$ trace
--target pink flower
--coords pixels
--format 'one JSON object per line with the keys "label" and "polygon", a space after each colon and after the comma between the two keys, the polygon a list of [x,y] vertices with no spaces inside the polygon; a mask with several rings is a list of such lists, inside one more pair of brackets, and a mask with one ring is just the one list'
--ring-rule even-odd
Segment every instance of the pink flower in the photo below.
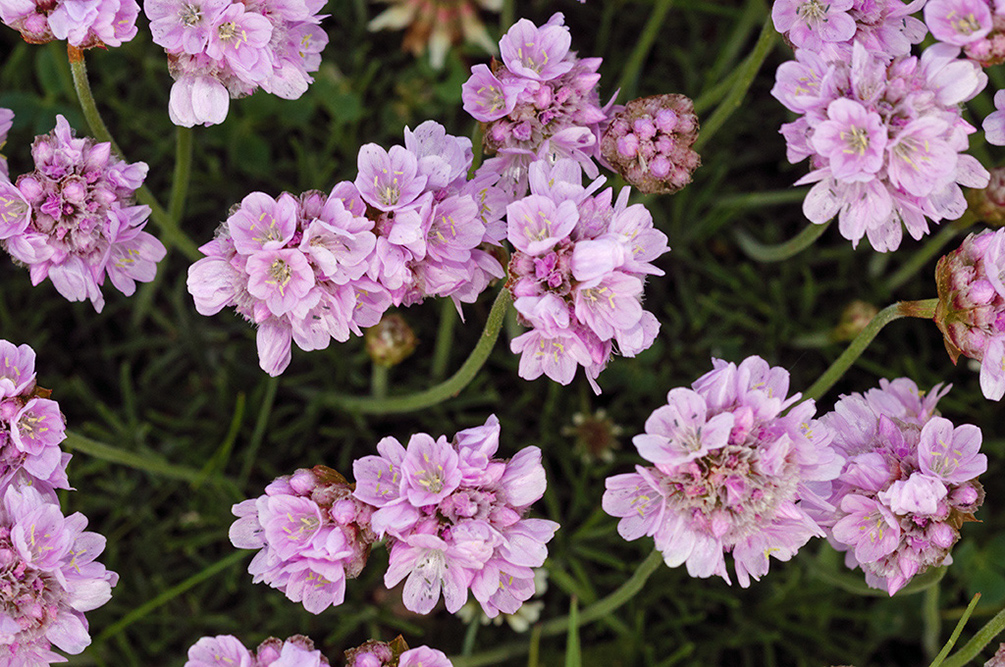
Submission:
{"label": "pink flower", "polygon": [[843,42],[849,40],[856,34],[856,21],[847,13],[853,7],[853,0],[839,0],[828,2],[817,0],[775,0],[772,11],[772,17],[776,30],[781,33],[786,33],[795,46],[819,52],[826,42]]}
{"label": "pink flower", "polygon": [[508,69],[514,73],[532,80],[543,81],[554,79],[572,69],[574,62],[566,59],[571,45],[571,36],[568,28],[563,25],[563,17],[560,13],[552,16],[547,24],[539,28],[527,19],[521,19],[509,29],[500,41],[500,50],[503,61]]}
{"label": "pink flower", "polygon": [[399,146],[393,146],[389,153],[376,144],[367,144],[360,149],[358,160],[358,174],[355,184],[360,194],[367,203],[383,211],[392,211],[400,209],[412,203],[422,192],[427,180],[426,176],[417,175],[418,162],[413,153]]}
{"label": "pink flower", "polygon": [[925,21],[936,40],[957,46],[962,46],[981,39],[992,30],[992,13],[988,2],[981,0],[931,0],[925,4],[924,13]]}
{"label": "pink flower", "polygon": [[490,122],[505,117],[515,108],[519,94],[525,85],[518,81],[510,81],[505,84],[496,77],[486,65],[479,64],[472,67],[471,76],[462,86],[463,109],[476,119],[483,122]]}
{"label": "pink flower", "polygon": [[828,119],[817,126],[812,139],[813,145],[817,152],[830,159],[830,169],[834,177],[846,181],[870,181],[882,166],[887,137],[887,132],[879,113],[867,111],[859,102],[842,98],[832,101],[827,108]]}

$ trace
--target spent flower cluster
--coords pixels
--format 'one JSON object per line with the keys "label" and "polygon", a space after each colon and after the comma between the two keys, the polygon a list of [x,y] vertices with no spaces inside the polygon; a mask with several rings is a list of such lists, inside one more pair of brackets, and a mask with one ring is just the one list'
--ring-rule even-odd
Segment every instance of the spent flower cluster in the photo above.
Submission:
{"label": "spent flower cluster", "polygon": [[820,519],[827,528],[828,539],[835,548],[846,552],[845,561],[850,568],[861,567],[869,586],[895,593],[928,568],[952,563],[950,550],[959,538],[962,523],[974,520],[974,513],[983,502],[984,492],[976,478],[987,469],[987,457],[979,451],[982,438],[980,428],[967,424],[956,427],[947,419],[935,415],[936,402],[949,390],[937,384],[926,396],[910,379],[902,378],[894,381],[880,380],[880,388],[845,396],[821,420],[834,434],[833,446],[847,461],[827,496],[822,485],[817,489],[834,508]]}
{"label": "spent flower cluster", "polygon": [[37,285],[48,277],[61,295],[72,301],[90,300],[98,312],[104,307],[104,298],[100,288],[107,276],[115,287],[128,296],[134,293],[137,282],[148,282],[154,279],[157,264],[167,252],[159,240],[143,230],[151,208],[133,204],[134,193],[141,185],[148,171],[146,163],[127,163],[114,155],[110,143],[76,137],[64,116],[57,116],[56,128],[48,134],[37,137],[31,147],[36,170],[18,177],[15,183],[0,176],[0,245],[19,263],[28,266],[32,283]]}
{"label": "spent flower cluster", "polygon": [[737,365],[714,359],[714,369],[688,387],[670,390],[666,405],[655,410],[646,423],[644,433],[632,439],[640,454],[654,466],[636,466],[636,472],[608,477],[602,506],[609,515],[621,518],[617,530],[627,541],[651,535],[669,567],[685,564],[690,576],[706,578],[717,574],[729,582],[724,554],[731,551],[739,584],[745,587],[768,572],[770,556],[786,562],[812,537],[822,537],[825,532],[809,512],[820,500],[808,485],[836,478],[844,458],[831,447],[832,431],[815,418],[814,401],[799,402],[800,394],[789,395],[789,373],[754,356]]}
{"label": "spent flower cluster", "polygon": [[26,42],[37,44],[58,40],[66,40],[69,45],[82,49],[107,46],[118,47],[134,38],[138,31],[136,23],[140,8],[135,0],[0,0],[0,20],[20,33]]}
{"label": "spent flower cluster", "polygon": [[530,505],[542,497],[547,486],[539,448],[525,447],[509,460],[494,458],[499,444],[500,424],[493,415],[484,425],[460,431],[452,441],[421,433],[411,436],[406,449],[394,437],[383,438],[377,445],[379,456],[366,456],[353,463],[357,498],[375,507],[371,523],[374,533],[388,539],[391,560],[384,580],[389,589],[405,579],[403,598],[405,607],[423,615],[434,608],[442,594],[449,612],[454,613],[466,603],[469,588],[488,616],[515,612],[535,591],[533,568],[542,566],[547,554],[547,544],[559,526],[555,522],[524,517]]}
{"label": "spent flower cluster", "polygon": [[982,91],[988,79],[975,62],[958,58],[959,48],[939,43],[926,49],[921,57],[901,56],[891,61],[856,42],[849,57],[829,57],[808,49],[796,50],[796,60],[780,65],[772,94],[801,118],[782,126],[789,161],[795,163],[810,157],[811,172],[795,184],[815,183],[802,204],[804,213],[813,223],[824,224],[837,215],[841,234],[855,245],[865,236],[874,249],[882,252],[894,250],[901,244],[904,226],[915,240],[930,232],[928,220],[958,219],[967,208],[961,186],[986,187],[990,176],[975,158],[962,152],[968,148],[967,136],[976,130],[961,117],[960,105]]}
{"label": "spent flower cluster", "polygon": [[562,384],[569,384],[581,365],[595,391],[600,392],[595,380],[614,352],[615,342],[621,355],[631,357],[650,347],[660,329],[656,317],[642,307],[642,292],[647,275],[664,275],[652,262],[669,250],[666,236],[654,227],[652,217],[643,204],[628,205],[628,188],[624,188],[615,202],[611,187],[595,195],[603,182],[601,178],[584,188],[580,163],[565,158],[552,165],[545,160],[532,163],[529,172],[530,195],[513,202],[507,208],[508,239],[515,249],[510,261],[508,285],[521,323],[533,329],[511,341],[511,351],[521,354],[519,374],[526,379],[534,379],[543,374]]}
{"label": "spent flower cluster", "polygon": [[249,95],[259,88],[287,99],[299,99],[313,80],[309,73],[317,71],[328,36],[319,24],[324,15],[319,14],[326,3],[322,0],[247,0],[243,2],[227,0],[145,0],[144,10],[149,20],[154,42],[167,51],[169,69],[175,81],[170,92],[169,115],[174,124],[187,127],[201,124],[207,126],[223,122],[228,112],[230,99]]}

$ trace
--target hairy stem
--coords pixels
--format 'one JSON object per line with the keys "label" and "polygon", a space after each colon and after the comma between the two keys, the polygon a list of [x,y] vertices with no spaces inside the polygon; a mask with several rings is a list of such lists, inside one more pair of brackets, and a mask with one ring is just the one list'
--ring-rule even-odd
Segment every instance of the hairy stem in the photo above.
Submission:
{"label": "hairy stem", "polygon": [[[946,658],[960,635],[966,623],[982,595],[978,592],[972,599],[955,628],[950,638],[940,652],[931,663],[930,667],[945,667],[949,666],[956,667],[961,666],[968,661],[956,662],[957,658],[967,647],[963,649],[947,661]],[[993,618],[988,625],[994,622]],[[1003,614],[1001,613],[995,618]]]}
{"label": "hairy stem", "polygon": [[[974,659],[1005,627],[1005,610],[1002,610],[984,625],[975,635],[972,639],[954,654],[941,663],[942,667],[962,667]],[[950,641],[943,650],[946,654],[958,637],[976,601],[977,595],[968,607],[967,612],[961,620]],[[937,667],[938,662],[933,662],[931,667]]]}
{"label": "hairy stem", "polygon": [[792,239],[777,245],[763,245],[747,233],[740,231],[736,232],[736,239],[742,251],[753,260],[766,263],[784,261],[798,254],[814,243],[827,229],[832,223],[828,222],[823,224],[817,224],[811,223]]}
{"label": "hairy stem", "polygon": [[184,215],[184,209],[190,181],[193,150],[193,129],[178,126],[176,130],[176,159],[168,210],[169,215],[174,224],[179,226]]}
{"label": "hairy stem", "polygon": [[939,233],[929,239],[924,246],[899,267],[886,281],[888,289],[892,292],[901,287],[917,275],[920,270],[932,259],[937,256],[944,247],[963,231],[974,224],[974,215],[968,210],[959,219],[944,226],[940,229]]}

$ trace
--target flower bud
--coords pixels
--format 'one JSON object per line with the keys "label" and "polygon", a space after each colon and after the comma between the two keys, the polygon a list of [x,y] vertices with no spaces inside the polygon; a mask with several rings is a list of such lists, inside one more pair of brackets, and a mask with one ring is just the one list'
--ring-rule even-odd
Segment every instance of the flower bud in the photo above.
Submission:
{"label": "flower bud", "polygon": [[860,333],[879,312],[877,307],[865,301],[856,300],[849,303],[843,311],[838,324],[831,333],[832,340],[836,342],[852,340]]}
{"label": "flower bud", "polygon": [[990,181],[987,188],[967,190],[967,200],[969,207],[977,219],[992,227],[1000,227],[1005,225],[1005,167],[997,167],[990,170]]}
{"label": "flower bud", "polygon": [[396,312],[384,315],[377,325],[366,330],[365,334],[366,350],[372,360],[375,364],[387,367],[395,366],[411,355],[417,347],[418,341],[413,331],[404,318]]}

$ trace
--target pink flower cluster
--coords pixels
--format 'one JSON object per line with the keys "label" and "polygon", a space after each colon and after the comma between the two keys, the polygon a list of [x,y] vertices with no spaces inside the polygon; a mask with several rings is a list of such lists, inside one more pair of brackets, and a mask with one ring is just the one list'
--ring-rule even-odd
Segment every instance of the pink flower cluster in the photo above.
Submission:
{"label": "pink flower cluster", "polygon": [[599,180],[584,188],[580,164],[564,158],[553,165],[546,161],[533,162],[529,171],[530,195],[507,206],[508,239],[515,249],[510,262],[508,283],[520,321],[533,329],[510,342],[512,352],[521,354],[519,376],[532,380],[543,374],[564,385],[571,382],[579,365],[583,367],[592,387],[599,393],[595,379],[608,362],[616,342],[621,356],[634,356],[651,345],[660,329],[656,317],[641,306],[645,276],[664,274],[651,263],[668,250],[666,235],[654,228],[652,217],[642,204],[628,205],[628,187],[614,201],[612,188],[595,195],[603,180]]}
{"label": "pink flower cluster", "polygon": [[305,350],[325,349],[331,340],[347,341],[350,331],[361,336],[361,328],[376,325],[391,303],[411,305],[429,296],[448,296],[456,302],[473,302],[491,280],[505,275],[501,265],[481,244],[498,245],[506,230],[500,221],[505,197],[487,178],[465,179],[472,157],[470,140],[447,135],[441,125],[428,120],[413,131],[405,130],[405,147],[396,146],[387,151],[372,143],[360,148],[359,173],[355,182],[340,182],[327,196],[314,190],[297,197],[284,193],[276,200],[260,192],[249,194],[218,231],[217,238],[200,248],[207,257],[190,266],[187,285],[201,315],[212,315],[229,305],[258,327],[258,348],[261,367],[273,376],[282,373],[290,362],[292,341]]}
{"label": "pink flower cluster", "polygon": [[[0,149],[2,149],[6,143],[7,135],[12,126],[14,115],[11,110],[4,108],[0,108]],[[0,181],[5,180],[9,180],[9,173],[6,158],[0,153]]]}
{"label": "pink flower cluster", "polygon": [[959,48],[946,45],[933,45],[919,57],[901,56],[891,62],[855,42],[851,57],[827,58],[806,48],[796,51],[796,60],[780,65],[772,94],[791,110],[803,116],[782,126],[781,133],[786,137],[788,158],[793,164],[809,157],[812,171],[795,184],[816,183],[804,199],[803,212],[813,223],[822,224],[838,215],[840,233],[856,245],[865,235],[874,249],[884,252],[897,249],[902,239],[904,225],[915,240],[929,232],[928,218],[934,222],[961,217],[967,205],[960,186],[986,187],[990,175],[974,157],[961,153],[968,148],[967,136],[976,130],[961,117],[960,104],[983,90],[988,78],[974,62],[958,58]]}
{"label": "pink flower cluster", "polygon": [[346,667],[452,667],[452,663],[441,651],[424,646],[413,649],[407,649],[399,636],[395,642],[388,643],[371,640],[360,646],[345,652]]}
{"label": "pink flower cluster", "polygon": [[909,54],[912,44],[920,43],[927,34],[925,23],[911,16],[919,10],[926,0],[914,0],[906,5],[900,0],[774,0],[772,18],[776,30],[784,35],[794,47],[808,50],[837,59],[851,57],[853,44],[858,43],[871,52],[884,55],[887,59]]}
{"label": "pink flower cluster", "polygon": [[542,565],[547,555],[547,544],[559,526],[553,521],[523,518],[531,504],[541,498],[547,485],[538,447],[526,447],[509,460],[494,459],[499,443],[500,426],[494,415],[483,425],[458,432],[453,441],[424,434],[413,434],[406,448],[391,436],[378,442],[379,456],[366,456],[354,462],[353,469],[357,484],[354,496],[375,508],[370,525],[377,535],[389,538],[390,560],[384,583],[390,588],[405,579],[403,598],[405,607],[423,615],[434,609],[442,592],[448,612],[456,612],[467,601],[469,588],[488,616],[514,612],[534,594],[534,568]]}
{"label": "pink flower cluster", "polygon": [[608,477],[602,503],[605,512],[621,519],[617,530],[627,541],[651,535],[669,567],[685,564],[691,577],[719,575],[729,582],[723,553],[732,552],[738,581],[744,588],[769,570],[769,555],[786,562],[811,538],[825,533],[808,511],[819,501],[808,485],[836,478],[844,459],[830,446],[834,433],[815,417],[814,401],[798,403],[799,393],[789,397],[789,373],[780,367],[771,367],[760,357],[749,357],[738,366],[714,358],[714,369],[693,383],[691,389],[677,387],[669,392],[666,405],[655,410],[646,423],[644,432],[633,440],[641,456],[655,465],[635,467],[637,472]]}
{"label": "pink flower cluster", "polygon": [[280,477],[267,486],[264,495],[233,505],[233,512],[238,518],[230,528],[230,539],[237,548],[259,549],[249,567],[255,583],[264,582],[282,591],[291,601],[300,602],[310,613],[319,614],[327,608],[341,604],[344,599],[346,579],[357,577],[364,567],[374,538],[369,526],[372,509],[352,496],[352,487],[338,473],[321,465],[311,469],[299,469],[291,476]]}
{"label": "pink flower cluster", "polygon": [[0,243],[16,261],[28,266],[32,283],[37,285],[48,277],[61,295],[74,302],[89,299],[99,313],[104,307],[104,298],[100,288],[107,276],[115,287],[128,296],[134,293],[137,282],[149,282],[154,278],[157,263],[166,255],[166,249],[156,238],[143,231],[150,207],[132,205],[133,195],[147,174],[146,163],[127,163],[111,154],[111,144],[76,137],[65,118],[58,116],[56,127],[50,134],[37,137],[31,148],[36,170],[19,176],[15,184],[0,178]]}
{"label": "pink flower cluster", "polygon": [[879,389],[841,397],[834,410],[820,419],[834,434],[833,446],[847,459],[839,477],[832,482],[828,501],[835,509],[825,520],[830,543],[844,552],[847,566],[863,568],[868,585],[895,594],[913,577],[931,567],[952,563],[949,551],[958,539],[962,523],[971,519],[983,500],[984,492],[976,478],[987,469],[987,457],[979,452],[982,432],[974,425],[955,426],[948,420],[935,415],[935,405],[947,390],[938,385],[924,396],[913,382],[905,378],[892,381],[881,380]]}
{"label": "pink flower cluster", "polygon": [[0,664],[16,666],[35,667],[66,660],[51,650],[52,645],[70,654],[78,654],[91,643],[84,612],[97,608],[108,601],[118,576],[93,560],[104,550],[105,540],[101,535],[84,530],[88,520],[79,512],[65,518],[57,504],[29,484],[7,485],[0,504]]}
{"label": "pink flower cluster", "polygon": [[321,0],[249,0],[242,2],[227,0],[145,0],[144,7],[155,42],[167,51],[171,73],[175,80],[170,96],[169,114],[173,123],[187,127],[202,124],[207,126],[224,122],[229,108],[229,99],[247,96],[259,88],[287,99],[298,99],[313,80],[308,73],[318,70],[321,59],[320,54],[327,43],[327,34],[319,27],[325,2]]}
{"label": "pink flower cluster", "polygon": [[304,635],[295,635],[283,640],[271,637],[260,644],[254,654],[246,648],[240,640],[231,635],[219,635],[212,637],[203,637],[188,649],[188,659],[183,667],[326,667],[330,664],[327,658],[314,648],[314,642]]}
{"label": "pink flower cluster", "polygon": [[571,158],[577,160],[592,178],[599,173],[594,158],[599,156],[600,125],[607,120],[607,109],[600,107],[598,91],[600,58],[579,59],[571,48],[571,36],[561,13],[555,13],[544,26],[538,27],[526,19],[518,20],[500,40],[501,62],[493,61],[492,69],[482,64],[473,66],[471,76],[462,87],[463,108],[476,119],[485,123],[484,143],[486,148],[498,155],[484,163],[483,169],[499,174],[505,186],[518,197],[526,193],[528,166],[537,159]]}
{"label": "pink flower cluster", "polygon": [[1000,400],[1005,394],[1005,229],[970,234],[958,248],[940,259],[936,271],[939,300],[936,310],[935,321],[943,333],[946,346],[954,363],[961,354],[981,362],[980,383],[984,396],[992,400]]}
{"label": "pink flower cluster", "polygon": [[120,46],[137,35],[136,19],[139,13],[139,5],[133,0],[0,0],[0,20],[21,33],[24,40],[30,43],[43,43],[55,40],[65,40],[74,47],[83,48]]}
{"label": "pink flower cluster", "polygon": [[984,0],[929,0],[924,6],[924,17],[928,28],[937,41],[963,48],[965,55],[986,67],[1005,62],[1005,7],[996,2]]}
{"label": "pink flower cluster", "polygon": [[70,489],[65,470],[71,455],[62,452],[59,445],[65,438],[65,421],[56,402],[48,398],[49,391],[36,386],[35,353],[28,345],[16,346],[5,340],[0,340],[0,496],[10,486],[33,486],[56,503],[55,488]]}

